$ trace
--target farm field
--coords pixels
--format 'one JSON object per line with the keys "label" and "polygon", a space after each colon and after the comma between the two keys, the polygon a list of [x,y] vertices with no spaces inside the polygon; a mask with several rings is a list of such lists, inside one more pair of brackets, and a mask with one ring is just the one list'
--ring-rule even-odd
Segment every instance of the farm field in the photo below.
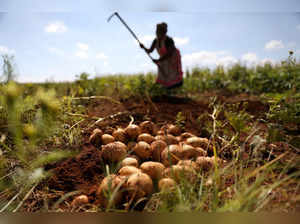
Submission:
{"label": "farm field", "polygon": [[99,77],[91,79],[87,73],[80,74],[75,82],[65,83],[2,83],[0,91],[0,211],[45,212],[63,212],[67,211],[86,212],[112,211],[116,212],[133,211],[158,212],[199,211],[295,212],[300,211],[300,156],[300,65],[291,55],[286,61],[276,65],[267,64],[250,68],[237,64],[228,69],[221,67],[214,69],[194,68],[185,72],[184,85],[179,89],[166,90],[154,84],[156,75],[151,73],[131,75],[123,74],[112,76]]}

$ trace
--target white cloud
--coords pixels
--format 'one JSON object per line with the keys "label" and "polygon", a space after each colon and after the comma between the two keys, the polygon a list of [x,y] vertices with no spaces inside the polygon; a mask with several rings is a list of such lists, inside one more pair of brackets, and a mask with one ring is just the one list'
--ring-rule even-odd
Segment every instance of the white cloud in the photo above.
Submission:
{"label": "white cloud", "polygon": [[49,52],[54,54],[62,56],[63,54],[64,56],[64,51],[60,49],[52,47],[48,48]]}
{"label": "white cloud", "polygon": [[108,55],[107,57],[104,53],[98,53],[96,56],[97,59],[106,60],[108,59]]}
{"label": "white cloud", "polygon": [[228,66],[233,63],[237,63],[237,59],[235,58],[229,53],[225,51],[199,51],[201,52],[197,52],[189,54],[183,55],[182,59],[184,66],[197,66],[195,65],[202,66],[210,66],[221,65]]}
{"label": "white cloud", "polygon": [[10,55],[15,54],[15,51],[12,49],[7,48],[9,47],[3,46],[0,45],[0,54],[9,54]]}
{"label": "white cloud", "polygon": [[282,41],[280,40],[272,40],[270,41],[265,44],[265,49],[267,50],[280,49],[284,48],[284,45]]}
{"label": "white cloud", "polygon": [[75,53],[75,57],[76,56],[80,58],[84,59],[88,58],[88,55],[86,51],[78,51]]}
{"label": "white cloud", "polygon": [[[153,40],[156,38],[155,35],[145,35],[140,38],[139,39],[141,43],[145,45],[145,47],[150,48],[150,44],[151,45]],[[135,39],[133,40],[136,45],[138,45],[138,43]]]}
{"label": "white cloud", "polygon": [[89,48],[88,44],[84,43],[78,42],[77,45],[78,48],[83,51],[87,51]]}
{"label": "white cloud", "polygon": [[257,63],[258,59],[257,55],[254,53],[247,53],[243,55],[241,59],[243,59],[241,60],[247,63],[252,64],[253,64]]}
{"label": "white cloud", "polygon": [[261,60],[260,59],[259,64],[262,65],[269,63],[267,64],[273,64],[274,66],[275,62],[275,61],[269,58],[266,58]]}
{"label": "white cloud", "polygon": [[189,42],[189,38],[187,37],[183,38],[175,37],[173,38],[176,46],[181,46],[187,44]]}
{"label": "white cloud", "polygon": [[48,24],[45,28],[45,32],[52,33],[63,33],[67,31],[67,27],[65,26],[63,22],[59,21],[55,21],[55,22]]}

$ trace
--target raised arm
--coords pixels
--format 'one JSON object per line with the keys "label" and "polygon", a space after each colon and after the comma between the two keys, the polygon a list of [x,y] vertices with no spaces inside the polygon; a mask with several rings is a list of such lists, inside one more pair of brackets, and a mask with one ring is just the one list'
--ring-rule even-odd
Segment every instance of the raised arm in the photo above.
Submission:
{"label": "raised arm", "polygon": [[152,43],[150,48],[148,49],[142,44],[140,44],[140,47],[144,49],[147,53],[152,53],[155,48],[156,40],[155,38]]}

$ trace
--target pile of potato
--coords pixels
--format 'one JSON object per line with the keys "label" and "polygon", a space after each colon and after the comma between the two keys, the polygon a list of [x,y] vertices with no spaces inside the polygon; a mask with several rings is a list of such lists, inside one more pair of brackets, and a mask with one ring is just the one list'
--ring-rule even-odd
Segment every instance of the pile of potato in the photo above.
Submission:
{"label": "pile of potato", "polygon": [[159,129],[152,121],[143,121],[140,125],[130,124],[125,129],[117,128],[111,135],[104,133],[99,129],[94,130],[89,139],[90,143],[99,148],[102,152],[103,161],[108,164],[114,163],[118,163],[120,167],[117,174],[112,174],[104,178],[97,191],[97,197],[104,208],[108,205],[107,195],[114,193],[114,199],[110,202],[117,206],[125,197],[129,200],[137,200],[143,197],[146,197],[152,194],[154,190],[153,183],[157,184],[159,191],[171,190],[181,178],[191,181],[195,181],[199,171],[208,171],[215,166],[215,158],[206,156],[211,148],[208,138],[201,138],[187,132],[181,134],[181,130],[178,126],[172,125],[166,125]]}

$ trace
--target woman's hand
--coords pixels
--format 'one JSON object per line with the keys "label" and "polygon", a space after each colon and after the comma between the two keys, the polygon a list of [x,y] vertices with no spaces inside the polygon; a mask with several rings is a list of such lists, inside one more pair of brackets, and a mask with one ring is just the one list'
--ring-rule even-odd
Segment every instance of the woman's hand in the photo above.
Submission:
{"label": "woman's hand", "polygon": [[146,50],[144,45],[141,43],[139,44],[141,48]]}
{"label": "woman's hand", "polygon": [[159,59],[153,59],[152,61],[156,64],[160,63],[159,62]]}

